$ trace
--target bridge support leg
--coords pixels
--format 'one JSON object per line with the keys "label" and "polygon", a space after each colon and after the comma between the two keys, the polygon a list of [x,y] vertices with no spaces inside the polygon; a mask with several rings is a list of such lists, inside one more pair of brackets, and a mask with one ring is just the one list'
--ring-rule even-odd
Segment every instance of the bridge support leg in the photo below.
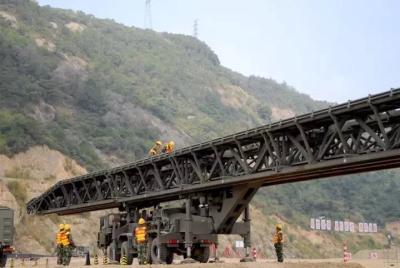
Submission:
{"label": "bridge support leg", "polygon": [[247,205],[244,211],[243,221],[248,228],[246,233],[242,235],[243,239],[244,239],[245,257],[240,260],[240,262],[252,262],[255,260],[250,256],[251,244],[251,227],[250,223],[251,221],[250,216],[249,205]]}
{"label": "bridge support leg", "polygon": [[186,259],[183,260],[182,263],[193,263],[197,261],[193,260],[191,255],[192,251],[192,247],[193,243],[192,239],[193,233],[193,221],[191,212],[192,208],[191,199],[187,198],[185,203],[186,207],[186,215],[185,220],[186,224],[185,229],[185,239],[186,255]]}

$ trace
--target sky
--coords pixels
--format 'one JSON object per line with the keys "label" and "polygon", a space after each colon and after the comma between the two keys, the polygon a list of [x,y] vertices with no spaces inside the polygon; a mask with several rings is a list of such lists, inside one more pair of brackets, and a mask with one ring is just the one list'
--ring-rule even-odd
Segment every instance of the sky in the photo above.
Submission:
{"label": "sky", "polygon": [[[207,43],[218,56],[223,66],[246,75],[255,75],[273,79],[293,86],[299,91],[307,94],[315,99],[341,102],[400,87],[400,21],[398,17],[400,9],[400,1],[393,0],[219,0],[151,0],[152,29],[156,31],[193,35],[194,20],[198,19],[198,38]],[[100,18],[109,18],[128,26],[145,27],[146,0],[38,0],[39,4],[82,11]]]}

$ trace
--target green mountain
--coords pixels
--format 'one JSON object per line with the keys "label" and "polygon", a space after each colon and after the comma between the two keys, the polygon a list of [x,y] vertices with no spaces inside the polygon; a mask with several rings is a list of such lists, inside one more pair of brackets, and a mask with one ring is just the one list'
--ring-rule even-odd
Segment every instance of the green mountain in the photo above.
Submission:
{"label": "green mountain", "polygon": [[[221,66],[218,57],[204,42],[189,36],[156,32],[122,25],[110,20],[98,19],[84,13],[39,6],[30,0],[2,1],[0,7],[0,153],[11,156],[37,145],[45,145],[74,159],[91,171],[143,158],[155,140],[175,140],[179,147],[210,139],[287,117],[326,107],[329,103],[315,101],[286,84],[259,77],[247,77]],[[267,214],[278,214],[287,221],[299,226],[308,226],[308,217],[319,216],[349,218],[355,221],[364,219],[378,222],[382,227],[386,221],[399,220],[400,182],[396,172],[388,171],[328,180],[271,187],[263,190],[256,198],[255,205]]]}
{"label": "green mountain", "polygon": [[177,140],[178,145],[182,146],[263,124],[284,115],[298,114],[323,107],[326,103],[314,101],[306,95],[297,93],[292,87],[267,79],[255,77],[246,77],[221,66],[218,58],[206,44],[192,37],[180,35],[155,32],[121,25],[109,20],[100,20],[86,14],[40,6],[30,1],[18,1],[19,4],[2,4],[0,20],[0,56],[1,60],[0,87],[1,126],[0,151],[9,154],[20,152],[35,144],[46,144],[78,160],[92,170],[107,165],[104,155],[112,156],[121,162],[133,161],[144,156],[154,140],[159,137]]}

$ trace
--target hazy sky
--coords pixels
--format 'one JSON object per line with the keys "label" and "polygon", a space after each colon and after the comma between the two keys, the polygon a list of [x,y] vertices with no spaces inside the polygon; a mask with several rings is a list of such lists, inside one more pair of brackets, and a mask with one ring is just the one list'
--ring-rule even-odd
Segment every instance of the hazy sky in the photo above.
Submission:
{"label": "hazy sky", "polygon": [[[365,96],[369,94],[400,87],[400,1],[392,0],[233,0],[151,0],[151,8],[153,29],[157,31],[188,34],[193,34],[193,21],[198,18],[198,36],[214,50],[224,66],[247,75],[253,74],[286,82],[299,90],[310,95],[314,98],[340,102]],[[131,26],[144,27],[145,0],[37,0],[40,4],[83,11],[101,18],[111,18],[118,22]]]}

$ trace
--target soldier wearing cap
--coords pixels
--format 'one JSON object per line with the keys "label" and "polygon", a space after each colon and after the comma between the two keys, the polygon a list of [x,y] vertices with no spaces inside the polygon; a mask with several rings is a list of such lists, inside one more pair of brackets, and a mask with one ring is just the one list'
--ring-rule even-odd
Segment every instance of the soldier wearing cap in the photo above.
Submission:
{"label": "soldier wearing cap", "polygon": [[60,224],[59,226],[59,230],[56,235],[56,248],[57,260],[57,264],[60,265],[62,264],[63,251],[62,238],[64,234],[65,230],[64,232],[65,225],[64,224]]}
{"label": "soldier wearing cap", "polygon": [[147,231],[146,222],[143,218],[139,218],[138,225],[135,230],[135,237],[138,247],[138,256],[139,264],[147,264],[147,251],[146,253],[147,245]]}
{"label": "soldier wearing cap", "polygon": [[283,239],[282,226],[281,224],[277,224],[276,227],[276,231],[273,238],[273,241],[272,241],[274,245],[277,257],[277,261],[279,262],[283,262]]}

